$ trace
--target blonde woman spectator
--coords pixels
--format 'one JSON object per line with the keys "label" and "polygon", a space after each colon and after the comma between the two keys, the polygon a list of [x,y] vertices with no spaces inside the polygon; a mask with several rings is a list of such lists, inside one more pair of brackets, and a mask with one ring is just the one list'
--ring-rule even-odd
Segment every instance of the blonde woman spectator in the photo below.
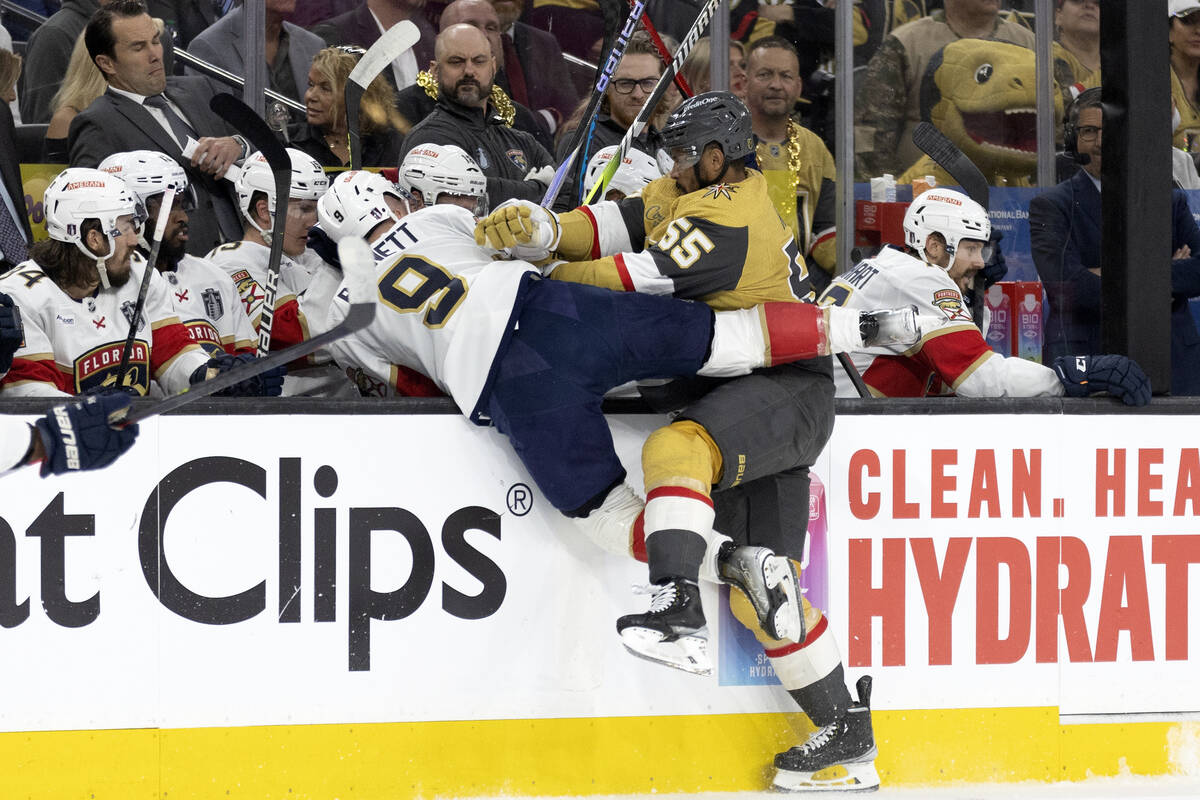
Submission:
{"label": "blonde woman spectator", "polygon": [[[711,45],[710,38],[706,36],[698,40],[682,66],[681,72],[685,80],[696,95],[711,90]],[[746,57],[744,45],[739,41],[731,40],[729,44],[729,90],[744,101],[746,96]]]}
{"label": "blonde woman spectator", "polygon": [[[291,129],[291,145],[309,155],[325,167],[340,167],[349,164],[348,126],[344,99],[345,83],[363,51],[359,48],[329,47],[319,51],[313,59],[304,96],[307,120]],[[361,131],[363,167],[392,167],[399,162],[400,146],[408,125],[396,109],[394,91],[384,76],[379,76],[373,81],[361,99],[359,115]]]}
{"label": "blonde woman spectator", "polygon": [[[70,124],[74,117],[107,90],[107,84],[102,74],[92,61],[81,33],[77,39],[72,51],[65,76],[51,103],[52,114],[46,134],[43,157],[47,163],[68,163],[68,136]],[[156,19],[156,23],[162,33],[162,21]]]}

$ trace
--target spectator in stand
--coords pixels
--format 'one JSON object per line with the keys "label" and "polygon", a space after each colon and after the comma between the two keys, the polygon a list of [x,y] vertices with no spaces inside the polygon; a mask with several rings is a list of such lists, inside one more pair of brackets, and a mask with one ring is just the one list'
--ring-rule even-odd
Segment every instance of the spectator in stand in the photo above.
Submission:
{"label": "spectator in stand", "polygon": [[[1001,20],[997,0],[945,0],[945,8],[901,26],[888,35],[870,61],[863,76],[856,77],[855,126],[857,145],[861,149],[856,155],[856,175],[862,180],[888,173],[899,175],[921,157],[922,153],[911,141],[911,133],[920,120],[920,86],[930,59],[946,45],[958,39],[972,38],[1002,41],[1030,48],[1034,46],[1034,33],[1020,24]],[[1060,86],[1068,86],[1073,80],[1061,80]]]}
{"label": "spectator in stand", "polygon": [[289,21],[302,27],[310,29],[317,25],[339,15],[352,11],[358,4],[358,0],[304,0],[304,2],[298,3],[296,8],[288,17]]}
{"label": "spectator in stand", "polygon": [[1100,41],[1100,15],[1099,0],[1056,0],[1054,56],[1063,60],[1071,67],[1076,83],[1084,89],[1099,86],[1101,82]]}
{"label": "spectator in stand", "polygon": [[490,98],[497,63],[486,35],[474,26],[459,24],[446,28],[437,38],[436,59],[432,72],[438,88],[438,102],[432,113],[409,132],[401,149],[404,154],[425,143],[457,145],[473,157],[487,178],[488,197],[493,206],[512,198],[540,200],[555,171],[550,154],[528,133],[507,127]]}
{"label": "spectator in stand", "polygon": [[547,32],[553,36],[562,50],[582,59],[595,61],[594,48],[604,36],[603,18],[596,0],[533,0],[533,5],[527,20],[530,25]]}
{"label": "spectator in stand", "polygon": [[821,292],[836,272],[836,171],[833,157],[819,136],[801,125],[793,118],[793,112],[802,92],[803,82],[799,74],[799,60],[792,43],[780,37],[766,37],[755,42],[749,50],[747,101],[756,142],[755,162],[766,178],[772,203],[790,230],[811,268],[814,287]]}
{"label": "spectator in stand", "polygon": [[[695,94],[703,93],[711,90],[711,38],[706,36],[698,40],[685,60],[681,70],[681,74]],[[731,40],[729,44],[729,90],[744,101],[746,96],[746,84],[747,80],[745,47],[739,41]]]}
{"label": "spectator in stand", "polygon": [[[570,114],[578,100],[571,82],[564,79],[564,62],[561,48],[554,36],[519,20],[525,5],[525,0],[491,0],[500,24],[501,53],[498,57],[500,68],[498,81],[515,101],[532,109],[546,118],[548,130],[553,134]],[[443,11],[442,27],[447,27]]]}
{"label": "spectator in stand", "polygon": [[323,39],[327,46],[352,45],[367,49],[387,30],[400,21],[409,20],[417,26],[421,35],[417,44],[399,57],[385,73],[396,89],[403,89],[414,82],[419,71],[431,62],[434,56],[434,41],[436,37],[434,29],[421,12],[426,0],[365,0],[356,8],[312,27],[312,31]]}
{"label": "spectator in stand", "polygon": [[[161,150],[184,166],[198,199],[188,247],[190,253],[203,255],[219,242],[239,238],[242,233],[228,183],[218,183],[229,167],[246,156],[249,148],[241,137],[231,135],[226,123],[209,109],[211,88],[204,79],[193,77],[165,77],[159,34],[144,5],[134,0],[119,0],[102,8],[89,23],[85,35],[89,54],[106,79],[109,89],[72,120],[69,133],[70,163],[74,166],[95,166],[111,153],[139,149]],[[198,142],[189,160],[181,152],[190,137]]]}
{"label": "spectator in stand", "polygon": [[1169,40],[1171,68],[1172,94],[1181,117],[1175,126],[1174,145],[1195,155],[1200,149],[1200,3],[1195,0],[1170,0],[1168,7],[1170,18]]}
{"label": "spectator in stand", "polygon": [[[341,167],[349,164],[350,158],[344,92],[347,79],[361,55],[344,46],[321,49],[313,59],[304,95],[306,121],[291,128],[289,136],[293,147],[306,153],[325,167]],[[362,167],[390,167],[398,163],[400,146],[408,125],[396,109],[395,92],[384,76],[376,76],[362,97],[359,114],[362,150]]]}
{"label": "spectator in stand", "polygon": [[[44,160],[48,163],[67,163],[69,154],[68,147],[69,129],[71,122],[78,113],[86,108],[106,91],[107,85],[103,75],[92,61],[81,33],[72,51],[66,74],[52,101],[53,114],[47,129],[43,150]],[[160,35],[163,29],[161,20],[155,19]]]}
{"label": "spectator in stand", "polygon": [[[64,396],[111,388],[138,395],[147,395],[152,378],[166,394],[178,393],[240,363],[240,357],[223,355],[213,358],[191,340],[172,305],[167,282],[152,272],[142,313],[137,317],[137,333],[124,376],[119,373],[125,341],[134,317],[145,261],[133,259],[143,218],[136,200],[119,177],[94,169],[70,168],[59,174],[45,190],[46,228],[50,239],[35,244],[21,270],[0,279],[0,290],[9,295],[22,311],[23,342],[0,386],[4,393],[20,396]],[[282,370],[271,370],[222,393],[244,395],[278,395],[282,384]]]}
{"label": "spectator in stand", "polygon": [[[441,17],[441,31],[453,24],[467,24],[480,29],[487,37],[498,65],[501,59],[500,20],[488,0],[456,0],[445,7]],[[499,72],[491,91],[491,102],[503,119],[505,125],[530,134],[549,152],[553,149],[553,139],[543,116],[536,114],[524,105],[513,101],[501,85],[501,76]],[[428,69],[419,73],[415,84],[400,91],[396,103],[409,128],[425,118],[434,110],[439,95],[437,81]]]}
{"label": "spectator in stand", "polygon": [[[639,28],[630,38],[624,55],[605,91],[590,140],[585,139],[570,174],[566,178],[556,203],[556,208],[572,208],[577,205],[576,188],[580,170],[584,169],[593,155],[606,146],[619,143],[651,93],[663,70],[662,61],[647,32]],[[641,135],[633,140],[633,147],[655,157],[661,146],[661,138],[656,127],[648,125]],[[575,127],[588,122],[578,120],[574,114],[559,136],[557,158],[560,163],[566,156],[566,146]],[[577,113],[582,116],[582,102]]]}
{"label": "spectator in stand", "polygon": [[21,70],[22,58],[6,49],[0,51],[0,101],[7,105],[16,101],[16,86]]}
{"label": "spectator in stand", "polygon": [[100,7],[99,0],[63,0],[62,7],[34,32],[28,42],[25,55],[26,63],[18,90],[22,123],[28,124],[44,124],[50,121],[52,110],[52,100],[67,70],[72,49],[93,15]]}
{"label": "spectator in stand", "polygon": [[0,105],[0,274],[4,273],[26,259],[28,247],[33,241],[15,144],[15,128],[10,107],[6,102]]}
{"label": "spectator in stand", "polygon": [[[298,102],[307,86],[308,70],[316,54],[325,45],[320,37],[283,20],[297,5],[296,0],[265,0],[265,55],[267,66],[268,88]],[[239,6],[195,38],[188,49],[192,54],[236,75],[244,75],[246,46],[242,39],[244,24],[244,7]],[[224,84],[207,77],[214,94],[230,90]],[[202,74],[189,68],[188,74]]]}

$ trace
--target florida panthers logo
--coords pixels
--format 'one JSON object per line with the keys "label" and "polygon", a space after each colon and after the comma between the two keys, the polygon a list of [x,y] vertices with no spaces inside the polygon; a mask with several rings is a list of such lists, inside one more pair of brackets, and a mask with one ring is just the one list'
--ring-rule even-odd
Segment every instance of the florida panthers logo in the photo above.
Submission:
{"label": "florida panthers logo", "polygon": [[972,320],[964,305],[961,295],[957,291],[948,289],[935,292],[933,300],[933,304],[942,310],[945,315],[949,320],[971,322]]}
{"label": "florida panthers logo", "polygon": [[510,149],[505,152],[508,159],[523,172],[529,171],[529,164],[523,150],[517,149]]}

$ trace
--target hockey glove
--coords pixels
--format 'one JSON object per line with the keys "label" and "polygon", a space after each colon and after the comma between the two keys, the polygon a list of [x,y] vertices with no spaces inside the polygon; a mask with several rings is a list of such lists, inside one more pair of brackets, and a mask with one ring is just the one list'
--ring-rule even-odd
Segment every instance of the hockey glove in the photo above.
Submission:
{"label": "hockey glove", "polygon": [[[287,367],[281,365],[248,378],[230,387],[217,392],[212,396],[275,397],[281,394]],[[255,355],[248,353],[235,355],[223,354],[214,357],[207,364],[196,369],[189,378],[191,384],[196,384],[255,359]]]}
{"label": "hockey glove", "polygon": [[82,402],[53,408],[46,416],[36,421],[36,429],[46,455],[40,470],[41,476],[102,468],[110,464],[131,447],[139,431],[137,423],[121,428],[114,427],[132,401],[124,393],[111,393],[104,395],[92,395]]}
{"label": "hockey glove", "polygon": [[1060,356],[1053,361],[1053,368],[1064,387],[1068,397],[1084,397],[1101,391],[1121,398],[1126,405],[1139,406],[1147,404],[1151,396],[1151,386],[1148,378],[1136,362],[1122,355],[1082,355],[1078,356]]}
{"label": "hockey glove", "polygon": [[4,375],[11,367],[16,350],[20,347],[23,341],[23,328],[19,309],[8,295],[0,292],[0,376]]}
{"label": "hockey glove", "polygon": [[516,257],[529,261],[539,261],[545,259],[557,248],[561,235],[561,227],[556,214],[528,201],[512,200],[503,204],[476,225],[475,238],[477,244],[499,250],[506,250]]}
{"label": "hockey glove", "polygon": [[307,238],[307,247],[318,255],[324,261],[340,270],[341,266],[336,244],[325,231],[317,225],[310,229]]}

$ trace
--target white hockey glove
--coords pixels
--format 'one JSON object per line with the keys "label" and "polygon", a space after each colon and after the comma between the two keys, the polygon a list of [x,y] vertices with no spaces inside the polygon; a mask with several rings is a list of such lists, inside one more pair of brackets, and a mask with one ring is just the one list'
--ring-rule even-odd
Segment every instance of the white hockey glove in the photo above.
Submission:
{"label": "white hockey glove", "polygon": [[555,168],[550,165],[532,169],[525,175],[523,180],[536,182],[544,188],[549,187],[555,176]]}
{"label": "white hockey glove", "polygon": [[562,229],[556,214],[526,200],[510,200],[502,204],[488,216],[477,223],[475,230],[475,240],[478,245],[505,251],[518,258],[529,261],[543,261],[558,247]]}

